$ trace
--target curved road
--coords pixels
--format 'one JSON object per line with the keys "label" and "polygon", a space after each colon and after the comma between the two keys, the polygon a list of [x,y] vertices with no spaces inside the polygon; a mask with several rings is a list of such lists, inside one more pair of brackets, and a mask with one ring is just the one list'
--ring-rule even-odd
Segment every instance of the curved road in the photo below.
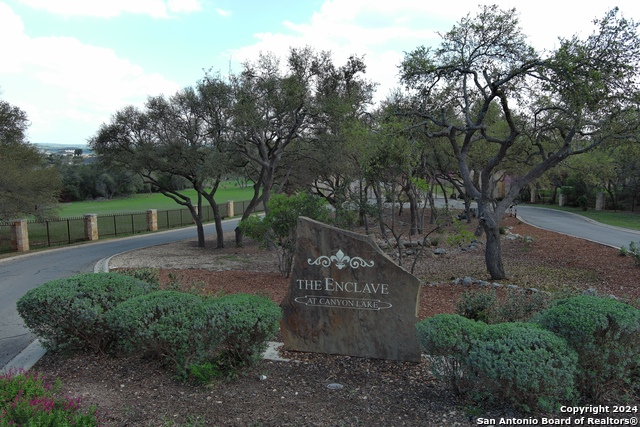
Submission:
{"label": "curved road", "polygon": [[[48,281],[84,272],[91,272],[98,261],[115,254],[144,247],[158,245],[179,240],[195,238],[195,227],[186,228],[105,241],[32,253],[6,259],[0,260],[0,367],[4,366],[31,343],[35,338],[25,327],[23,322],[16,310],[16,303],[27,291]],[[550,209],[519,205],[517,209],[518,217],[523,221],[535,226],[615,247],[627,246],[632,241],[640,241],[640,232],[601,224],[572,213]],[[238,220],[224,221],[224,232],[231,232],[236,227]],[[214,224],[207,224],[204,229],[208,236],[214,233]]]}
{"label": "curved road", "polygon": [[524,222],[537,227],[580,238],[617,248],[624,246],[628,247],[631,241],[637,242],[640,241],[640,231],[631,230],[623,228],[606,225],[573,213],[548,208],[518,205],[517,208],[517,216]]}
{"label": "curved road", "polygon": [[[95,264],[102,259],[123,252],[149,246],[153,246],[184,239],[196,238],[195,226],[179,229],[83,244],[27,254],[0,260],[0,369],[31,343],[36,338],[26,328],[16,309],[16,302],[29,290],[51,280],[68,277],[82,272],[93,272]],[[238,219],[223,221],[224,232],[232,232],[236,227]],[[208,244],[212,241],[211,235],[215,233],[214,223],[204,225]]]}

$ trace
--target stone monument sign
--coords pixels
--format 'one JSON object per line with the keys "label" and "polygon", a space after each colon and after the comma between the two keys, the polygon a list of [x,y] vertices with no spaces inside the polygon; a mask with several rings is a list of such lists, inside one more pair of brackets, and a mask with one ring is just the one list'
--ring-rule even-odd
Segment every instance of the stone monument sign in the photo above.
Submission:
{"label": "stone monument sign", "polygon": [[393,262],[377,245],[371,237],[339,229],[301,216],[298,220],[296,249],[289,292],[281,304],[284,315],[281,321],[281,328],[285,349],[289,350],[419,362],[421,354],[415,330],[420,284],[417,278]]}

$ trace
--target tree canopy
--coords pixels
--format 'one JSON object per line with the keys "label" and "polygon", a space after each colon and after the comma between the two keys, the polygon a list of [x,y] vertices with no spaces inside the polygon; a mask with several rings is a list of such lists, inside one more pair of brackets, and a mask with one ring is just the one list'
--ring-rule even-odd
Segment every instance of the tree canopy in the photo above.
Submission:
{"label": "tree canopy", "polygon": [[0,99],[0,171],[0,221],[25,216],[33,216],[41,218],[54,214],[60,187],[60,180],[57,170],[48,166],[42,154],[26,140],[26,133],[29,123],[26,113],[20,108]]}
{"label": "tree canopy", "polygon": [[[607,142],[635,137],[638,129],[638,65],[640,58],[640,40],[635,23],[621,16],[617,9],[610,10],[602,19],[594,21],[597,30],[583,40],[577,36],[559,40],[559,48],[549,52],[536,52],[520,29],[516,9],[502,10],[495,6],[481,6],[477,15],[465,17],[448,32],[441,35],[442,41],[437,49],[421,47],[407,54],[400,68],[402,81],[411,91],[411,97],[400,102],[399,111],[415,118],[415,124],[432,138],[446,138],[453,151],[468,194],[478,202],[480,224],[487,235],[486,262],[493,279],[506,277],[501,257],[499,227],[503,213],[523,188],[569,156],[580,154]],[[503,200],[497,200],[495,190],[497,177],[506,172],[512,175],[512,185]],[[475,168],[471,165],[480,152],[486,158]]]}

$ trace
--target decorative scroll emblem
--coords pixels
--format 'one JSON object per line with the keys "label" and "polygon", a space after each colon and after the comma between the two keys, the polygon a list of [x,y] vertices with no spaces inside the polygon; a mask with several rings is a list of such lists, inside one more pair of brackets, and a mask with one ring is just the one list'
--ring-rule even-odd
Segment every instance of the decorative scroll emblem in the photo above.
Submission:
{"label": "decorative scroll emblem", "polygon": [[308,259],[308,265],[320,265],[323,267],[329,267],[334,261],[337,268],[342,269],[348,265],[352,268],[367,267],[371,267],[375,264],[373,260],[367,261],[360,257],[351,257],[343,253],[342,250],[338,250],[336,254],[331,256],[321,256],[314,260]]}

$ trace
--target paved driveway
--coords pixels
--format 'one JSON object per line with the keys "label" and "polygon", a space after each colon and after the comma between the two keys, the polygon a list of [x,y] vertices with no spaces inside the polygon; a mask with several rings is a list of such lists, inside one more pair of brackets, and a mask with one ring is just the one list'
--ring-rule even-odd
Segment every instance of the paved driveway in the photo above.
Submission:
{"label": "paved driveway", "polygon": [[[95,264],[102,259],[122,252],[190,238],[197,240],[195,227],[185,228],[79,245],[32,253],[0,260],[0,367],[4,366],[31,343],[35,338],[25,326],[16,309],[16,303],[27,291],[51,280],[68,277],[82,272],[93,272]],[[224,221],[224,229],[228,234],[236,227],[238,219]],[[213,223],[205,226],[208,243],[212,242],[211,235],[215,233],[215,227]]]}
{"label": "paved driveway", "polygon": [[640,232],[638,231],[605,225],[573,213],[535,206],[528,206],[518,205],[517,210],[518,218],[531,225],[564,234],[585,239],[591,241],[618,248],[622,246],[628,246],[631,241],[637,242],[640,241]]}

